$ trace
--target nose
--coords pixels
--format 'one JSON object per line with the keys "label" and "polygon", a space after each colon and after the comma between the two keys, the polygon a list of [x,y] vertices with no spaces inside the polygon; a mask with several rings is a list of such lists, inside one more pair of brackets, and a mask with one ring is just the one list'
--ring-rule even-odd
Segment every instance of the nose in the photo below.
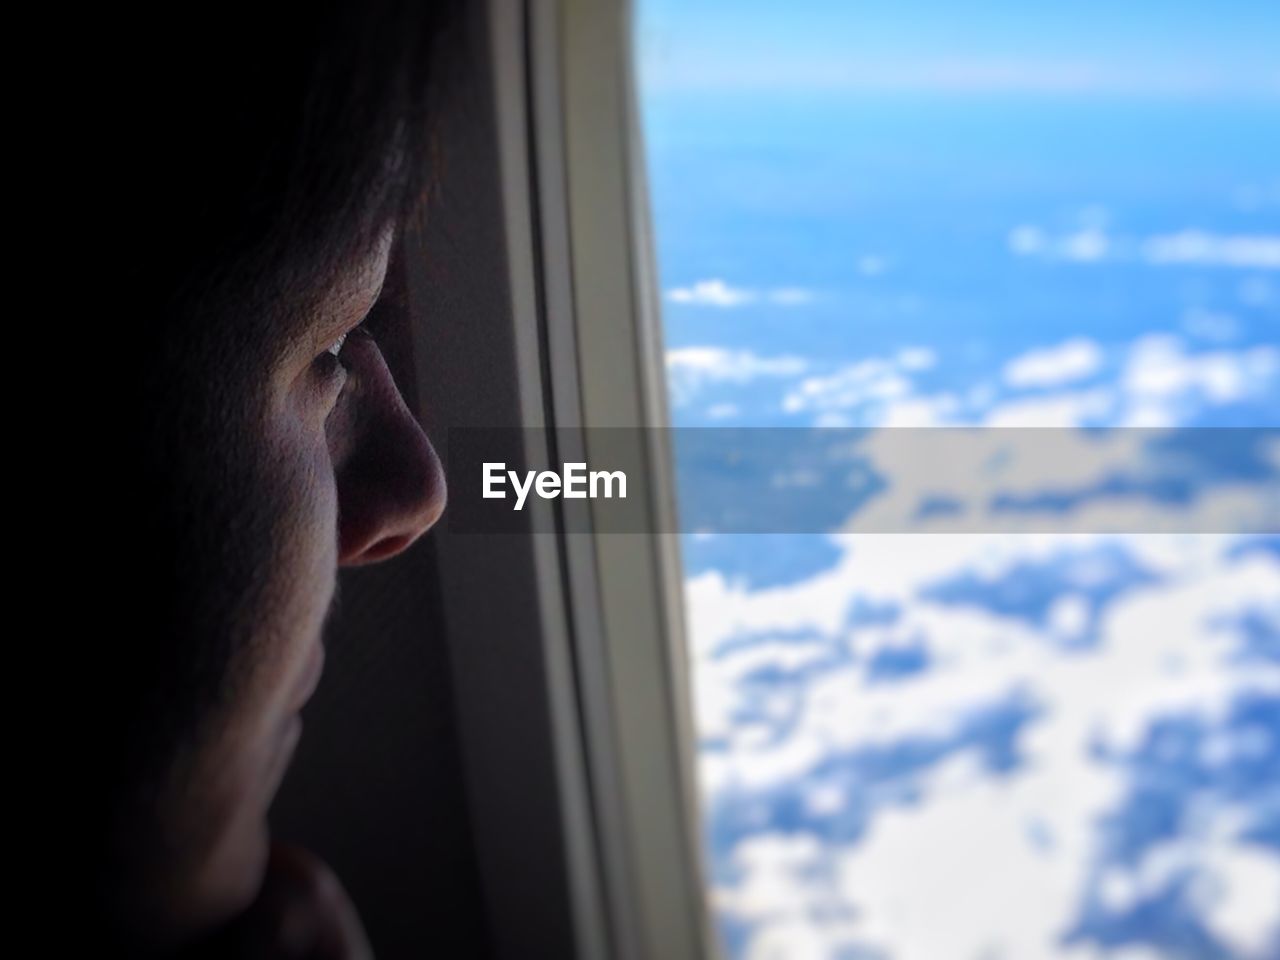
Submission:
{"label": "nose", "polygon": [[349,358],[352,371],[348,384],[347,409],[338,443],[343,453],[335,468],[338,497],[338,563],[351,566],[377,562],[399,554],[437,522],[447,499],[441,463],[427,436],[405,403],[376,344],[369,338],[352,338],[344,348],[344,358]]}

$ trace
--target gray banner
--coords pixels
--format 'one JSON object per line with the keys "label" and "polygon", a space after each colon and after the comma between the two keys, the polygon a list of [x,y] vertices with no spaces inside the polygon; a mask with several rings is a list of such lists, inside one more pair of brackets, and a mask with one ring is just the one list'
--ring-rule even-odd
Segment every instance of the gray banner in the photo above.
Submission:
{"label": "gray banner", "polygon": [[[668,533],[1143,532],[1280,533],[1280,428],[1090,429],[972,428],[907,429],[685,428],[650,430],[624,428],[553,432],[513,429],[450,429],[445,454],[449,483],[448,527],[464,533],[567,532]],[[671,451],[678,500],[677,519],[658,530],[653,518],[649,452],[656,444]]]}

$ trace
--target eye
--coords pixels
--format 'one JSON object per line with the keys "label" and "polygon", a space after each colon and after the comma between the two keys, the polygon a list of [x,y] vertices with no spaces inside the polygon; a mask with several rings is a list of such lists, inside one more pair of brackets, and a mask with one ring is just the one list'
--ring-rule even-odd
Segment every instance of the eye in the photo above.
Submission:
{"label": "eye", "polygon": [[350,372],[350,364],[344,360],[343,353],[344,346],[354,337],[375,338],[370,324],[376,309],[365,316],[358,325],[340,334],[331,345],[315,358],[313,366],[320,383],[330,402],[335,401],[342,392]]}
{"label": "eye", "polygon": [[312,367],[320,385],[331,400],[335,400],[345,384],[349,371],[348,365],[342,359],[342,349],[353,331],[349,330],[344,332],[327,348],[314,359]]}
{"label": "eye", "polygon": [[331,357],[342,363],[342,349],[351,337],[363,337],[376,340],[375,332],[373,328],[380,307],[376,303],[374,308],[354,327],[342,333],[326,350],[320,358],[326,360]]}
{"label": "eye", "polygon": [[334,343],[325,351],[337,359],[340,355],[340,351],[348,336],[351,331],[346,331],[340,335]]}
{"label": "eye", "polygon": [[316,360],[321,363],[327,368],[335,370],[339,367],[346,369],[348,365],[343,362],[342,351],[344,346],[353,335],[357,336],[367,334],[368,330],[366,325],[368,318],[367,316],[357,326],[342,333]]}

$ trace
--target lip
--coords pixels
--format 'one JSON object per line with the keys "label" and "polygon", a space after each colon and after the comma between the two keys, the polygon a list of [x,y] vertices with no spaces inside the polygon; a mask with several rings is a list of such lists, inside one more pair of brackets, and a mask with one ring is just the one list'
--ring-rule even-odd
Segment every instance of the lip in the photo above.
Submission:
{"label": "lip", "polygon": [[290,709],[295,712],[301,710],[315,692],[322,676],[326,657],[323,643],[317,642],[313,646],[307,662],[299,678],[295,694],[290,704]]}

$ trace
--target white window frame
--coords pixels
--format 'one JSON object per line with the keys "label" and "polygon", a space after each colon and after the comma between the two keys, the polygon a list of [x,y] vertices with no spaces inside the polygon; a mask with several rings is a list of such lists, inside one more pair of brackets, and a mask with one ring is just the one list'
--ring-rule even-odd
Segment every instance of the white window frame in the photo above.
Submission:
{"label": "white window frame", "polygon": [[[521,577],[531,564],[536,597],[526,642],[538,644],[541,670],[538,677],[512,677],[481,650],[502,648],[478,626],[494,621],[476,608],[478,583],[510,537],[442,533],[437,539],[443,609],[453,657],[460,732],[480,874],[496,956],[503,958],[565,957],[550,943],[537,913],[568,906],[576,956],[584,960],[701,960],[719,955],[707,910],[677,534],[608,534],[591,528],[593,501],[530,501],[528,523],[559,533],[529,533],[517,559],[495,560]],[[633,69],[631,5],[623,0],[485,0],[513,348],[514,392],[519,424],[482,424],[555,428],[527,434],[526,469],[556,469],[565,460],[591,462],[591,427],[666,427],[666,389]],[[508,745],[519,724],[540,724],[553,755],[559,860],[555,866],[568,888],[560,898],[527,851],[514,850],[522,829],[538,829],[538,819],[522,810],[523,792],[543,787]],[[644,510],[651,530],[676,530],[672,461],[663,430],[636,430],[636,461],[649,465]],[[496,713],[498,701],[527,695],[537,706],[514,718]],[[419,362],[419,381],[431,397],[431,358]]]}

